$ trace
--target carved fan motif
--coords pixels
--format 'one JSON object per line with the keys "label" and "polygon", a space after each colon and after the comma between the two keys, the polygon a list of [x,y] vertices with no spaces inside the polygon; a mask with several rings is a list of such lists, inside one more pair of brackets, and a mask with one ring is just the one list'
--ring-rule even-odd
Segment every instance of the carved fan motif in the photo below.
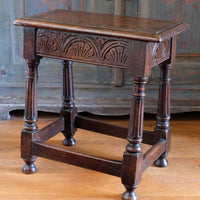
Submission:
{"label": "carved fan motif", "polygon": [[93,41],[88,38],[78,37],[71,37],[65,42],[64,49],[64,54],[69,56],[71,57],[75,57],[86,58],[88,59],[92,57],[98,57],[99,55],[98,47],[97,47]]}
{"label": "carved fan motif", "polygon": [[156,65],[156,64],[160,63],[165,60],[169,58],[170,54],[170,40],[167,40],[161,43],[155,43],[153,50],[152,59],[152,66]]}
{"label": "carved fan motif", "polygon": [[84,34],[66,33],[61,32],[57,31],[52,31],[39,29],[37,32],[37,41],[36,50],[38,54],[42,55],[42,54],[51,56],[71,58],[79,60],[92,61],[98,63],[104,63],[114,65],[129,65],[130,60],[128,56],[128,49],[130,49],[130,43],[132,43],[127,40],[117,39],[112,39],[108,37],[93,36]]}
{"label": "carved fan motif", "polygon": [[56,38],[58,38],[58,35],[56,33],[52,34],[44,34],[40,33],[39,35],[38,33],[38,40],[37,45],[41,52],[52,53],[54,55],[59,55],[60,50],[61,52],[61,48],[60,41]]}
{"label": "carved fan motif", "polygon": [[120,43],[115,41],[111,41],[103,48],[102,53],[102,58],[108,61],[110,61],[116,63],[126,63],[126,62],[128,55],[128,51],[127,46],[129,45],[125,42],[120,42]]}

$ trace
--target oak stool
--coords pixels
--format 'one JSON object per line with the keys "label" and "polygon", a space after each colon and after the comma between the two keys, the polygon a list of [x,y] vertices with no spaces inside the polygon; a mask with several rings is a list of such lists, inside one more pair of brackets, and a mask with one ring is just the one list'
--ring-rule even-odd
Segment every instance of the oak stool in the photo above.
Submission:
{"label": "oak stool", "polygon": [[[21,133],[21,156],[25,162],[25,164],[22,170],[25,174],[35,173],[37,169],[34,162],[38,156],[83,167],[120,177],[126,189],[122,197],[123,200],[136,200],[137,196],[134,191],[137,187],[141,179],[142,174],[153,162],[156,166],[163,167],[167,166],[167,162],[166,157],[170,149],[170,136],[171,134],[169,121],[170,117],[170,70],[175,59],[177,35],[186,29],[188,25],[181,22],[177,22],[109,15],[107,14],[98,14],[74,11],[60,10],[40,14],[29,17],[18,19],[13,24],[24,27],[24,49],[23,53],[28,65],[24,118],[25,124]],[[128,71],[133,78],[133,90],[131,107],[129,128],[126,128],[98,121],[82,115],[78,114],[74,101],[74,94],[72,68],[72,61],[122,68]],[[63,101],[59,119],[40,130],[37,126],[37,91],[38,69],[39,62],[42,57],[47,57],[63,60],[63,82],[62,97]],[[72,146],[77,143],[73,137],[78,127],[80,128],[100,133],[127,139],[128,143],[125,150],[122,161],[112,160],[91,155],[82,154],[78,152],[74,152],[67,149],[60,149],[45,143],[43,143],[60,132],[64,134],[65,138],[63,144],[67,146]],[[159,64],[160,68],[160,79],[158,103],[157,116],[157,123],[154,132],[147,131],[143,131],[143,124],[145,85],[151,73],[151,68]],[[141,142],[148,144],[153,146],[146,153],[142,153]]]}

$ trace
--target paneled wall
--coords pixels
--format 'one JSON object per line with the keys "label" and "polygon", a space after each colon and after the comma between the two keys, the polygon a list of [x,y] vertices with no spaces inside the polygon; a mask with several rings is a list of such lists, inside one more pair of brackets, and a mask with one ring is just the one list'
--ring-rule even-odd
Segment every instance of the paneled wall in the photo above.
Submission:
{"label": "paneled wall", "polygon": [[[25,80],[26,64],[22,57],[22,48],[23,32],[21,27],[15,27],[11,24],[16,18],[39,13],[56,9],[67,9],[103,13],[121,14],[131,16],[149,17],[159,19],[184,20],[190,24],[190,29],[184,33],[179,38],[177,52],[178,54],[175,66],[172,70],[172,112],[179,112],[200,110],[200,25],[199,20],[200,16],[200,4],[199,0],[111,0],[14,0],[2,0],[0,10],[0,61],[0,119],[4,120],[9,118],[9,111],[16,109],[24,109]],[[98,114],[115,115],[129,114],[130,100],[131,97],[132,83],[131,77],[124,71],[116,69],[107,68],[103,66],[86,65],[78,63],[73,63],[76,101],[79,111],[87,111]],[[50,59],[42,59],[39,68],[39,95],[39,110],[47,111],[58,112],[61,102],[61,62]],[[147,86],[146,107],[145,108],[146,112],[156,112],[157,94],[159,75],[159,69],[155,66],[151,77]]]}

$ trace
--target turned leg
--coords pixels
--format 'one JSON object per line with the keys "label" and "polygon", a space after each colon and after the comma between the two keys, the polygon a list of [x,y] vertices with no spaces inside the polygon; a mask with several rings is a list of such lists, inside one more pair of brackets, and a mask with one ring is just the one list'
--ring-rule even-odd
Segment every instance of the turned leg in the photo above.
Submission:
{"label": "turned leg", "polygon": [[62,95],[63,102],[61,110],[61,116],[64,117],[65,123],[64,131],[62,131],[62,132],[65,137],[64,142],[63,140],[63,145],[68,146],[74,146],[76,143],[75,139],[73,137],[76,131],[76,127],[75,129],[74,124],[75,117],[77,113],[77,110],[74,103],[74,94],[73,79],[72,62],[70,61],[63,61],[63,88],[62,92],[63,96]]}
{"label": "turned leg", "polygon": [[143,130],[143,125],[144,107],[145,85],[147,81],[147,80],[146,76],[142,78],[134,78],[134,88],[132,101],[132,105],[131,109],[129,126],[127,139],[129,143],[126,147],[126,150],[123,157],[122,174],[122,182],[124,185],[126,189],[125,193],[123,193],[122,198],[124,200],[136,200],[137,196],[135,192],[134,191],[137,187],[140,182],[142,173],[143,156],[142,155],[141,146]]}
{"label": "turned leg", "polygon": [[157,139],[164,138],[166,141],[166,150],[164,154],[158,159],[154,162],[155,165],[159,167],[166,167],[168,164],[168,162],[166,158],[170,149],[171,137],[171,132],[169,120],[170,120],[170,74],[171,64],[170,64],[166,62],[161,64],[160,65],[160,77],[159,96],[158,101],[157,118],[157,122],[155,130],[156,138]]}
{"label": "turned leg", "polygon": [[33,135],[37,130],[37,123],[36,125],[37,119],[37,85],[38,73],[37,68],[39,63],[39,59],[35,59],[37,60],[28,60],[27,63],[28,64],[27,81],[26,88],[25,105],[24,120],[25,124],[22,130],[21,135],[21,155],[22,159],[26,162],[22,169],[23,173],[27,174],[31,174],[36,172],[37,170],[36,166],[34,164],[35,159],[36,161],[36,157],[32,155],[32,143]]}

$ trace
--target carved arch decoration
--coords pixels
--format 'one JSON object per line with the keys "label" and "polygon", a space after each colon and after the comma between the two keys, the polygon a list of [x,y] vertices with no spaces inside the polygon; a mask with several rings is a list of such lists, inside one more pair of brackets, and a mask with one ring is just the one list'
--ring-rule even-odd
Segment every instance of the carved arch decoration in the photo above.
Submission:
{"label": "carved arch decoration", "polygon": [[63,46],[63,53],[71,57],[77,57],[90,59],[92,57],[99,57],[100,52],[97,45],[96,46],[95,42],[88,37],[78,36],[69,36],[65,42]]}
{"label": "carved arch decoration", "polygon": [[152,57],[152,66],[158,65],[157,64],[162,62],[166,60],[170,57],[171,40],[166,40],[160,43],[155,43],[153,48]]}
{"label": "carved arch decoration", "polygon": [[72,58],[77,60],[103,64],[109,64],[115,66],[131,66],[131,57],[129,51],[132,44],[131,40],[115,39],[107,37],[90,35],[85,34],[71,33],[39,29],[37,32],[36,39],[37,40],[36,45],[36,53],[39,55],[49,55],[53,57],[61,57]]}
{"label": "carved arch decoration", "polygon": [[103,60],[104,59],[108,61],[115,62],[126,63],[126,61],[128,57],[128,50],[127,45],[128,47],[128,42],[124,41],[117,42],[115,41],[109,41],[108,44],[103,46],[102,52],[101,56]]}

